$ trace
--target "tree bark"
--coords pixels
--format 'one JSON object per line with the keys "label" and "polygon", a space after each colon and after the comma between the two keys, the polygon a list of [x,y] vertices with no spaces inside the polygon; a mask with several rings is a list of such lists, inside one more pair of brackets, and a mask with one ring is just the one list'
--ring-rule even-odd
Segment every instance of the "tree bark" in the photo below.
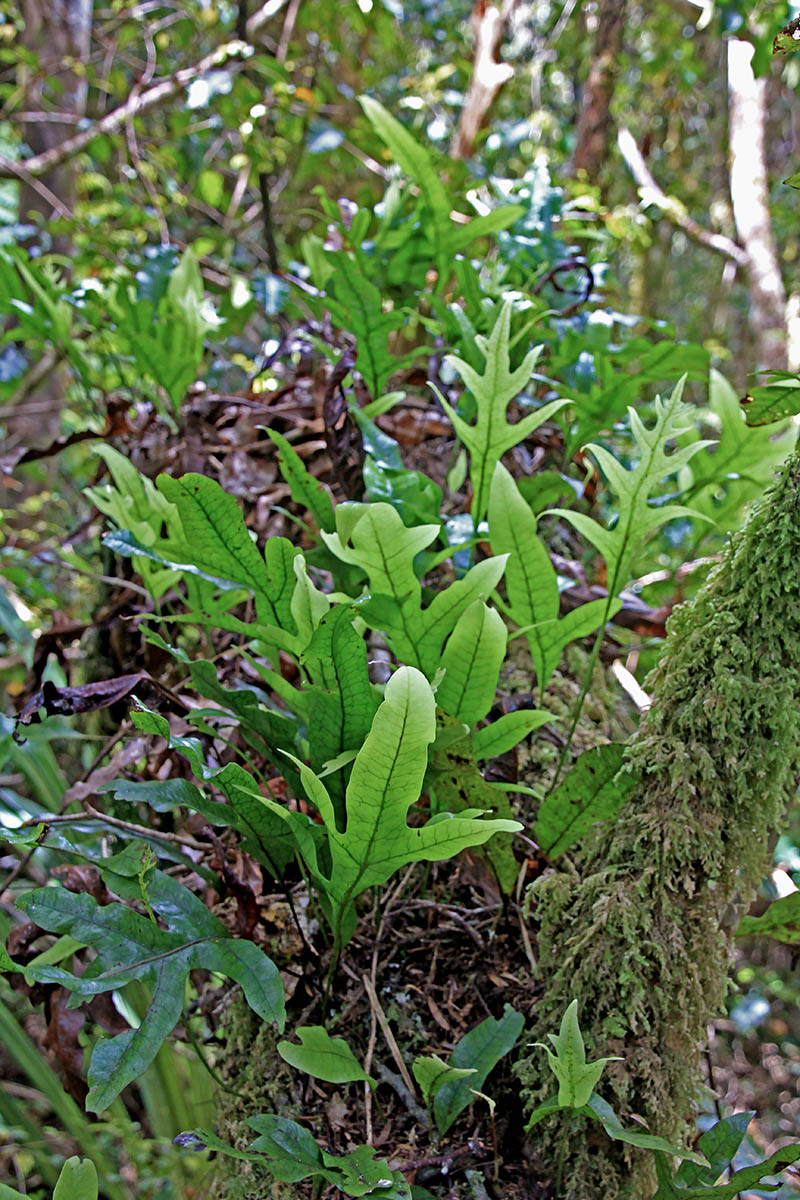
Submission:
{"label": "tree bark", "polygon": [[628,0],[600,0],[592,63],[584,90],[577,128],[576,144],[572,162],[573,171],[583,170],[594,182],[608,157],[611,128],[611,107],[628,11]]}
{"label": "tree bark", "polygon": [[[695,599],[674,611],[658,667],[646,682],[653,703],[628,748],[627,763],[638,783],[620,816],[585,852],[580,871],[550,870],[533,885],[531,910],[537,926],[540,975],[531,1041],[558,1029],[561,1016],[573,997],[579,1000],[580,1022],[593,1056],[620,1055],[604,1072],[598,1091],[621,1113],[642,1116],[651,1132],[673,1139],[692,1136],[695,1100],[702,1082],[700,1055],[709,1022],[719,1013],[727,985],[732,939],[740,915],[769,866],[769,839],[794,801],[800,767],[800,459],[791,459],[740,532],[735,534]],[[562,1200],[610,1200],[652,1197],[652,1155],[632,1151],[589,1128],[569,1142]],[[517,1067],[531,1104],[552,1093],[552,1080],[540,1049],[530,1052]],[[532,1150],[547,1160],[550,1156],[535,1127]]]}
{"label": "tree bark", "polygon": [[785,369],[787,362],[787,301],[774,239],[768,201],[768,178],[766,155],[767,79],[755,79],[751,64],[754,47],[748,42],[732,38],[728,44],[729,131],[730,155],[730,188],[735,222],[740,240],[747,254],[747,272],[751,305],[750,326],[753,332],[755,367],[759,369]]}
{"label": "tree bark", "polygon": [[[77,125],[85,114],[88,88],[85,73],[72,65],[88,61],[91,35],[92,0],[21,0],[25,25],[21,40],[26,49],[37,56],[38,66],[21,68],[20,75],[27,111],[53,113],[74,118],[74,124],[43,120],[26,122],[21,134],[34,156],[58,153],[59,147],[75,134]],[[41,244],[41,233],[54,218],[69,218],[75,209],[76,168],[69,158],[51,164],[36,177],[21,161],[13,173],[19,178],[19,222],[36,226],[38,232],[24,240],[25,245]],[[51,442],[58,434],[66,378],[64,369],[54,364],[43,382],[25,392],[5,426],[9,446]],[[68,259],[73,246],[67,233],[55,233],[50,249]],[[37,485],[28,479],[17,497],[18,501]]]}
{"label": "tree bark", "polygon": [[499,52],[508,21],[518,0],[503,0],[501,7],[497,7],[488,0],[475,0],[471,21],[475,39],[473,70],[457,130],[451,148],[451,156],[456,159],[465,159],[471,156],[479,133],[500,90],[515,72],[512,66],[499,60]]}
{"label": "tree bark", "polygon": [[[87,95],[86,73],[72,68],[72,63],[86,63],[89,54],[93,0],[23,0],[22,6],[25,25],[22,37],[23,45],[38,57],[39,65],[35,71],[26,70],[23,79],[26,107],[32,111],[54,111],[74,117],[75,127],[85,114]],[[20,188],[20,218],[23,222],[38,216],[46,223],[56,215],[73,212],[75,198],[75,171],[72,162],[65,161],[53,166],[41,179],[40,184],[32,178],[23,176]],[[25,123],[22,136],[35,155],[48,152],[64,142],[66,133],[75,131],[60,122],[41,121]],[[70,248],[69,237],[57,234],[52,245],[56,252],[68,255]]]}

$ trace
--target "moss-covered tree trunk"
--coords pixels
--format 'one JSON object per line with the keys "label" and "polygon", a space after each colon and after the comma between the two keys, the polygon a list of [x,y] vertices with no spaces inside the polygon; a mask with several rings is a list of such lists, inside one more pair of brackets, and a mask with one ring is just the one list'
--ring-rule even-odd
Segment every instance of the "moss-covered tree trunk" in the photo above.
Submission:
{"label": "moss-covered tree trunk", "polygon": [[[570,999],[579,998],[581,1025],[594,1052],[624,1056],[606,1069],[599,1089],[621,1113],[640,1114],[652,1131],[675,1138],[689,1132],[701,1076],[700,1053],[709,1020],[720,1011],[728,977],[732,930],[768,865],[768,840],[794,797],[800,766],[800,460],[795,457],[786,465],[741,532],[735,535],[698,595],[673,613],[659,666],[648,681],[654,704],[629,746],[629,768],[640,775],[636,790],[615,824],[589,850],[578,877],[554,869],[536,883],[531,916],[537,924],[544,995],[536,1010],[536,1034],[554,1030]],[[562,1200],[651,1196],[648,1159],[627,1157],[620,1144],[605,1141],[572,1138]],[[542,1051],[535,1050],[518,1070],[532,1100],[552,1089]]]}

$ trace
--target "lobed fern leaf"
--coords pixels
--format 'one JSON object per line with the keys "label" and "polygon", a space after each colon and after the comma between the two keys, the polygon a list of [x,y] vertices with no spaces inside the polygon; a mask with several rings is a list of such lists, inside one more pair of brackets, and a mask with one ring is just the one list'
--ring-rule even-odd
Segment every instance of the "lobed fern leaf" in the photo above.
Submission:
{"label": "lobed fern leaf", "polygon": [[614,597],[629,579],[630,568],[637,549],[648,533],[678,517],[686,516],[703,519],[701,514],[686,506],[672,503],[653,506],[650,502],[654,492],[665,477],[675,474],[712,441],[700,440],[667,452],[667,444],[678,439],[694,425],[691,410],[682,401],[685,379],[684,375],[667,400],[655,399],[656,419],[653,429],[648,429],[632,407],[629,411],[634,437],[641,452],[640,462],[628,470],[604,447],[591,443],[585,448],[592,452],[618,501],[618,513],[614,524],[607,529],[587,515],[562,509],[550,510],[571,523],[601,554],[606,562],[609,597]]}
{"label": "lobed fern leaf", "polygon": [[485,515],[489,500],[490,484],[495,467],[504,453],[525,438],[569,403],[565,400],[553,401],[511,425],[507,418],[507,410],[510,403],[526,386],[543,347],[536,347],[530,350],[519,367],[512,371],[510,364],[511,319],[514,303],[508,300],[502,307],[488,338],[477,334],[476,342],[485,359],[485,369],[482,374],[461,358],[451,355],[446,360],[455,368],[474,397],[476,406],[476,421],[471,425],[461,417],[437,390],[440,401],[451,420],[457,435],[470,452],[473,493],[471,511],[475,527]]}

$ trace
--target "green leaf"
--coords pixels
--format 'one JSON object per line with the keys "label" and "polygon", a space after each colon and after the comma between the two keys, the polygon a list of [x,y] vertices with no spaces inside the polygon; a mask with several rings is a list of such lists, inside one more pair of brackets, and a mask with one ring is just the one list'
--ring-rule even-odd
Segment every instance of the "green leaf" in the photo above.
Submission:
{"label": "green leaf", "polygon": [[558,1104],[565,1108],[582,1108],[588,1105],[592,1093],[607,1061],[619,1061],[618,1057],[601,1058],[591,1063],[586,1063],[584,1042],[578,1023],[578,1002],[575,998],[564,1013],[558,1035],[547,1035],[555,1048],[555,1054],[542,1043],[533,1043],[546,1049],[551,1068],[559,1081]]}
{"label": "green leaf", "polygon": [[417,557],[437,536],[440,526],[431,524],[407,528],[392,505],[380,502],[372,504],[339,504],[336,510],[337,529],[335,534],[322,533],[322,538],[335,557],[363,569],[368,579],[370,599],[359,606],[359,612],[370,625],[384,632],[398,660],[422,670],[431,680],[440,667],[444,642],[461,616],[475,600],[490,595],[501,578],[506,560],[504,556],[484,560],[473,567],[460,579],[437,593],[427,608],[422,609],[422,588],[415,569]]}
{"label": "green leaf", "polygon": [[319,812],[325,826],[330,864],[330,871],[323,871],[317,860],[316,848],[309,840],[308,823],[276,805],[262,800],[291,823],[310,872],[330,903],[337,947],[342,945],[344,921],[356,897],[367,888],[383,883],[402,865],[416,861],[437,861],[449,858],[468,846],[480,845],[496,832],[520,829],[518,822],[503,820],[484,820],[474,817],[439,817],[420,826],[408,827],[408,810],[419,797],[427,764],[427,750],[435,735],[435,708],[433,692],[422,674],[414,668],[400,667],[390,680],[368,735],[355,760],[346,793],[346,828],[338,830],[331,798],[323,783],[306,765],[296,761],[307,796]]}
{"label": "green leaf", "polygon": [[503,620],[495,610],[491,609],[478,598],[461,615],[448,639],[441,662],[445,675],[437,690],[437,702],[448,714],[469,725],[474,725],[487,714],[495,699],[499,676],[506,649],[507,633]]}
{"label": "green leaf", "polygon": [[72,1156],[65,1161],[62,1168],[53,1193],[53,1200],[97,1200],[98,1194],[98,1182],[96,1169],[94,1163],[88,1159],[81,1160],[78,1156]]}
{"label": "green leaf", "polygon": [[378,135],[384,142],[401,171],[418,185],[430,217],[430,231],[433,244],[433,257],[439,276],[440,285],[443,286],[451,271],[450,220],[451,201],[430,154],[415,139],[376,99],[366,95],[359,98],[362,109]]}
{"label": "green leaf", "polygon": [[708,1158],[709,1166],[705,1168],[688,1161],[683,1162],[675,1176],[674,1183],[682,1188],[698,1185],[714,1185],[734,1158],[747,1132],[748,1127],[756,1112],[751,1111],[733,1114],[719,1121],[698,1139],[698,1149]]}
{"label": "green leaf", "polygon": [[293,500],[311,512],[319,529],[331,532],[335,529],[333,506],[328,490],[309,473],[303,461],[283,435],[267,427],[266,432],[278,450],[278,461],[282,476],[288,485]]}
{"label": "green leaf", "polygon": [[800,378],[796,375],[785,372],[773,372],[774,382],[766,385],[754,387],[741,401],[747,426],[765,425],[797,415],[800,411]]}
{"label": "green leaf", "polygon": [[492,547],[496,553],[509,555],[505,576],[510,616],[526,632],[540,691],[544,691],[566,646],[572,641],[586,636],[607,620],[622,606],[618,599],[590,601],[560,619],[558,578],[549,556],[537,533],[537,521],[510,473],[499,461],[493,473],[489,503],[489,528]]}
{"label": "green leaf", "polygon": [[749,1188],[759,1186],[759,1192],[780,1192],[782,1184],[768,1185],[762,1182],[766,1178],[776,1175],[785,1167],[794,1164],[800,1157],[800,1144],[794,1144],[782,1148],[761,1163],[736,1171],[726,1183],[713,1186],[692,1186],[685,1188],[677,1186],[665,1154],[658,1150],[654,1151],[659,1188],[653,1200],[735,1200]]}
{"label": "green leaf", "polygon": [[[357,1197],[369,1195],[377,1200],[410,1200],[410,1190],[400,1171],[393,1171],[384,1160],[376,1158],[374,1148],[361,1145],[345,1156],[336,1156],[323,1152],[310,1133],[297,1123],[287,1118],[263,1114],[249,1119],[248,1124],[261,1135],[250,1145],[250,1152],[257,1151],[265,1156],[264,1164],[280,1182],[293,1183],[312,1176],[323,1179],[348,1195]],[[223,1152],[239,1155],[230,1148]]]}
{"label": "green leaf", "polygon": [[197,180],[196,189],[198,195],[203,202],[213,208],[221,207],[225,194],[225,184],[223,176],[218,172],[211,169],[205,169],[200,172]]}
{"label": "green leaf", "polygon": [[297,1182],[311,1175],[320,1175],[325,1179],[332,1182],[324,1166],[321,1149],[311,1134],[296,1122],[289,1119],[270,1115],[259,1115],[249,1119],[248,1123],[260,1136],[250,1145],[250,1150],[262,1152],[267,1158],[266,1166],[279,1181],[290,1183]]}
{"label": "green leaf", "polygon": [[526,208],[518,204],[503,204],[488,213],[472,219],[465,225],[453,226],[448,239],[451,253],[456,253],[466,248],[477,238],[490,236],[508,228],[526,213]]}
{"label": "green leaf", "polygon": [[[378,702],[368,676],[366,644],[353,627],[351,612],[343,605],[335,608],[323,618],[306,649],[303,660],[314,686],[308,690],[308,735],[310,764],[313,771],[319,772],[325,763],[348,751],[358,751],[367,736]],[[339,827],[343,829],[345,785],[349,776],[349,770],[331,779],[328,786]]]}
{"label": "green leaf", "polygon": [[531,709],[518,709],[503,716],[473,733],[473,750],[477,761],[501,756],[514,747],[534,730],[549,722],[553,722],[558,719],[551,713],[545,710]]}
{"label": "green leaf", "polygon": [[[474,1076],[476,1072],[475,1067],[463,1068],[454,1067],[446,1062],[439,1055],[417,1056],[412,1065],[412,1072],[422,1091],[426,1104],[430,1105],[444,1084],[448,1082],[455,1083]],[[440,1133],[445,1132],[440,1126]]]}
{"label": "green leaf", "polygon": [[773,40],[772,55],[792,53],[800,48],[800,20],[796,17],[782,28]]}
{"label": "green leaf", "polygon": [[301,1042],[300,1047],[288,1041],[280,1041],[277,1046],[278,1053],[290,1065],[316,1078],[332,1083],[369,1080],[373,1082],[361,1066],[344,1038],[332,1038],[323,1026],[302,1026],[295,1031]]}
{"label": "green leaf", "polygon": [[327,281],[325,305],[338,325],[356,337],[356,366],[373,398],[381,396],[390,377],[420,355],[418,351],[400,358],[391,354],[388,348],[389,335],[405,324],[408,316],[401,310],[383,312],[381,292],[360,270],[355,261],[347,253],[336,254],[334,271]]}
{"label": "green leaf", "polygon": [[158,479],[159,490],[178,509],[186,541],[178,549],[179,558],[211,576],[231,580],[254,591],[259,620],[293,633],[296,629],[290,608],[296,582],[292,562],[298,551],[282,538],[270,538],[263,558],[250,536],[236,500],[225,492],[214,480],[198,474],[186,474],[178,481],[162,474]]}
{"label": "green leaf", "polygon": [[800,891],[796,891],[772,902],[764,913],[758,917],[742,917],[736,932],[737,937],[756,935],[768,936],[786,944],[794,944],[800,941]]}
{"label": "green leaf", "polygon": [[[118,903],[100,907],[89,895],[72,893],[60,887],[37,889],[19,898],[18,904],[42,929],[67,933],[95,949],[98,955],[80,978],[59,968],[48,966],[26,968],[26,973],[38,981],[55,982],[84,997],[116,989],[135,979],[144,979],[153,985],[152,1001],[139,1028],[96,1043],[89,1067],[90,1090],[86,1106],[88,1111],[103,1112],[128,1084],[143,1074],[180,1018],[183,1006],[186,978],[191,970],[204,969],[224,974],[241,984],[248,1004],[263,1019],[282,1026],[285,1018],[283,988],[277,967],[253,943],[228,937],[224,925],[187,891],[184,903],[192,906],[188,927],[182,927],[179,912],[172,910],[171,930],[163,930],[145,917]],[[151,888],[151,902],[155,905],[158,899]]]}
{"label": "green leaf", "polygon": [[550,512],[569,521],[603,555],[607,568],[609,597],[615,597],[629,579],[634,555],[647,534],[677,517],[686,516],[703,519],[702,515],[685,506],[671,503],[652,506],[649,502],[655,490],[664,478],[677,472],[711,442],[702,440],[667,453],[666,447],[691,428],[693,421],[691,410],[682,401],[685,377],[677,384],[668,400],[655,399],[656,421],[652,429],[647,429],[633,408],[629,411],[634,437],[641,453],[639,463],[627,470],[602,446],[591,444],[585,448],[591,451],[619,502],[619,512],[614,527],[604,527],[587,515],[557,508]]}
{"label": "green leaf", "polygon": [[[504,820],[512,819],[513,815],[507,793],[484,779],[478,767],[472,748],[472,737],[463,733],[465,726],[451,717],[440,718],[436,742],[433,748],[430,782],[437,812],[466,813],[480,811]],[[490,840],[484,852],[504,894],[511,895],[517,880],[519,867],[513,852],[512,837],[509,833],[499,833]]]}
{"label": "green leaf", "polygon": [[485,359],[485,371],[481,374],[461,358],[449,354],[445,361],[456,369],[475,400],[477,415],[474,424],[468,424],[438,392],[440,402],[451,420],[457,435],[471,454],[471,478],[474,494],[471,510],[475,527],[485,515],[489,500],[490,483],[496,466],[504,453],[525,438],[569,403],[563,400],[553,402],[524,417],[514,425],[507,421],[507,407],[527,385],[542,347],[533,348],[513,372],[510,363],[511,319],[514,302],[510,300],[504,304],[488,338],[478,335],[476,341]]}
{"label": "green leaf", "polygon": [[[692,506],[719,526],[720,530],[728,531],[739,523],[739,516],[744,505],[763,492],[778,465],[784,461],[797,439],[797,428],[790,424],[783,434],[777,435],[775,429],[749,428],[736,391],[718,371],[711,370],[709,380],[709,407],[712,417],[719,426],[719,440],[713,451],[696,456],[679,475],[679,486],[691,499]],[[682,436],[681,445],[690,444],[700,439],[698,429],[692,429]]]}
{"label": "green leaf", "polygon": [[410,1200],[410,1189],[401,1171],[391,1169],[385,1159],[377,1158],[373,1147],[362,1145],[343,1156],[335,1156],[323,1151],[323,1159],[327,1167],[336,1169],[335,1185],[347,1195],[357,1197],[367,1196],[377,1200]]}
{"label": "green leaf", "polygon": [[671,1154],[682,1159],[688,1160],[703,1167],[708,1167],[708,1161],[704,1155],[676,1147],[661,1138],[643,1131],[640,1127],[629,1129],[623,1127],[616,1114],[609,1104],[596,1094],[592,1094],[583,1110],[586,1115],[600,1122],[608,1136],[615,1140],[619,1140],[638,1147]]}
{"label": "green leaf", "polygon": [[619,773],[624,762],[624,745],[616,743],[609,743],[592,748],[581,755],[558,787],[545,798],[540,808],[534,830],[535,837],[542,852],[552,860],[575,844],[596,822],[614,817],[634,789],[636,782],[634,775]]}
{"label": "green leaf", "polygon": [[475,1073],[468,1079],[446,1079],[435,1095],[434,1110],[437,1126],[441,1134],[445,1134],[458,1116],[474,1099],[473,1092],[482,1088],[487,1077],[501,1059],[510,1052],[520,1035],[524,1026],[524,1017],[507,1004],[500,1019],[488,1017],[458,1041],[450,1057],[450,1067],[463,1069],[472,1068]]}

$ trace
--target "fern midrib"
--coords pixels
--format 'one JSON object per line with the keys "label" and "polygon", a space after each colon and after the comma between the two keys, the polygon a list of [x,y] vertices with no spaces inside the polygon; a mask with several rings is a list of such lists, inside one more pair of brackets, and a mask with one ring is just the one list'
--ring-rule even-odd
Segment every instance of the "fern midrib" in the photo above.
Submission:
{"label": "fern midrib", "polygon": [[[273,618],[273,623],[281,627],[274,604],[266,589],[266,584],[257,582],[249,567],[241,558],[234,548],[228,545],[218,526],[203,501],[203,497],[199,491],[191,495],[186,485],[182,485],[187,496],[196,503],[208,524],[227,553],[238,564],[257,596],[261,596],[266,600]],[[266,576],[266,563],[264,569]]]}
{"label": "fern midrib", "polygon": [[[607,620],[611,603],[617,592],[622,565],[629,546],[633,524],[640,508],[646,506],[646,495],[644,505],[640,505],[639,498],[643,487],[647,489],[653,462],[660,444],[658,423],[653,433],[653,444],[648,449],[647,465],[645,470],[640,472],[640,478],[633,491],[620,551],[615,564],[611,582],[608,587],[607,600],[601,632]],[[662,428],[667,429],[674,411],[674,403],[663,418]]]}
{"label": "fern midrib", "polygon": [[351,859],[357,867],[357,876],[343,894],[337,924],[341,924],[341,915],[360,892],[356,889],[370,866],[374,865],[371,860],[371,852],[377,838],[387,802],[387,794],[390,788],[402,746],[409,715],[409,707],[406,703],[391,764],[382,793],[379,799],[377,814],[372,824],[372,830],[368,837],[364,854],[358,859],[342,837],[337,839],[340,847]]}
{"label": "fern midrib", "polygon": [[417,652],[416,639],[412,637],[408,626],[405,608],[401,602],[395,587],[393,576],[380,539],[376,537],[376,544],[383,568],[384,574],[391,586],[391,595],[396,605],[399,614],[404,635],[406,639],[407,646],[414,658],[412,665],[421,669],[419,656]]}

